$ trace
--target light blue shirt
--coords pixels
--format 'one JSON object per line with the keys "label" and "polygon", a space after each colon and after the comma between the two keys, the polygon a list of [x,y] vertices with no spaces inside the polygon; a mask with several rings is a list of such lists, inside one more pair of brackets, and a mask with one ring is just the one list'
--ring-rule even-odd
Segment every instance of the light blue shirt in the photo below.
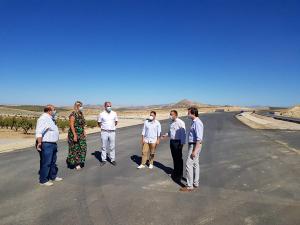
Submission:
{"label": "light blue shirt", "polygon": [[147,120],[144,123],[143,131],[142,132],[143,137],[144,135],[144,140],[148,143],[154,143],[156,142],[158,137],[160,137],[161,133],[161,125],[159,121],[155,120],[151,121]]}
{"label": "light blue shirt", "polygon": [[189,132],[188,141],[190,143],[196,143],[198,141],[202,142],[203,137],[203,133],[204,127],[202,122],[197,116],[193,121]]}

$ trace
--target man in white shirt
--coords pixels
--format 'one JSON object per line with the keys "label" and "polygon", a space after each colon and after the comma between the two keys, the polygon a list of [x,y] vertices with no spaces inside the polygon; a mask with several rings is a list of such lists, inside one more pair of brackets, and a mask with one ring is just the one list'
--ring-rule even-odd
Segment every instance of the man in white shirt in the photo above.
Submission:
{"label": "man in white shirt", "polygon": [[143,145],[142,152],[142,160],[141,164],[136,168],[140,169],[145,168],[145,164],[149,158],[149,169],[153,169],[154,158],[155,154],[156,147],[159,145],[160,141],[161,130],[161,126],[160,122],[156,119],[156,112],[152,110],[149,117],[144,123],[142,134],[142,147]]}
{"label": "man in white shirt", "polygon": [[54,105],[48,105],[44,108],[44,112],[37,121],[36,130],[36,148],[40,155],[40,165],[39,176],[40,184],[46,186],[52,186],[54,181],[60,181],[63,179],[57,176],[58,170],[56,163],[57,157],[57,143],[56,143],[59,139],[59,132],[57,127],[54,121],[56,115],[56,111]]}
{"label": "man in white shirt", "polygon": [[183,121],[179,118],[178,117],[178,112],[175,110],[171,110],[170,115],[170,120],[171,120],[169,132],[167,134],[163,135],[163,138],[169,137],[170,139],[170,147],[173,160],[174,169],[172,174],[172,178],[175,180],[180,182],[183,174],[183,165],[182,152],[183,146],[186,142],[186,130],[184,121]]}
{"label": "man in white shirt", "polygon": [[101,130],[101,138],[102,146],[101,157],[102,161],[100,163],[101,166],[105,165],[107,160],[107,149],[108,147],[110,151],[109,153],[110,163],[111,161],[112,165],[116,166],[115,155],[115,143],[116,127],[118,123],[118,119],[117,114],[116,112],[112,111],[112,106],[111,102],[105,102],[104,104],[105,110],[99,114],[98,119],[98,125],[100,126]]}

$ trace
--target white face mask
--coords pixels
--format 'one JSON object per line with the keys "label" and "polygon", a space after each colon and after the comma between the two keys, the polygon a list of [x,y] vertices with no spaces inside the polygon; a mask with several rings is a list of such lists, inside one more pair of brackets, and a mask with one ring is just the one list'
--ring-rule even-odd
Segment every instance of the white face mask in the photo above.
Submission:
{"label": "white face mask", "polygon": [[151,121],[155,120],[154,119],[154,117],[153,116],[149,116],[148,120],[149,119]]}
{"label": "white face mask", "polygon": [[112,108],[111,107],[107,107],[106,110],[107,112],[111,112],[112,110]]}
{"label": "white face mask", "polygon": [[175,120],[170,114],[169,119],[173,121]]}
{"label": "white face mask", "polygon": [[83,106],[79,107],[79,111],[83,111],[83,107],[81,107]]}

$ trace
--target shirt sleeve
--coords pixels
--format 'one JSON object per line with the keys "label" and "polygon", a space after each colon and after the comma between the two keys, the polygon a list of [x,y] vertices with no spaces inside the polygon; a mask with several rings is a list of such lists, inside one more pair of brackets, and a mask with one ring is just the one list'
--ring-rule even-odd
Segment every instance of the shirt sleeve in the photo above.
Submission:
{"label": "shirt sleeve", "polygon": [[116,112],[115,114],[115,119],[116,123],[118,121],[118,117]]}
{"label": "shirt sleeve", "polygon": [[43,119],[39,119],[37,122],[36,129],[36,138],[41,138],[50,127],[48,123],[47,122],[42,120]]}
{"label": "shirt sleeve", "polygon": [[195,126],[196,135],[197,141],[201,141],[202,143],[203,135],[203,125],[198,123],[196,123]]}
{"label": "shirt sleeve", "polygon": [[146,121],[145,121],[143,126],[142,135],[145,136],[146,126]]}
{"label": "shirt sleeve", "polygon": [[159,121],[158,124],[158,128],[157,133],[158,131],[157,136],[160,137],[161,135],[161,125]]}
{"label": "shirt sleeve", "polygon": [[101,123],[102,121],[102,119],[101,112],[98,116],[98,120],[97,118],[98,123]]}
{"label": "shirt sleeve", "polygon": [[181,135],[180,134],[181,143],[181,144],[185,144],[186,142],[186,131],[185,124],[182,120],[181,125],[181,129],[180,127],[181,131],[181,134],[180,132]]}

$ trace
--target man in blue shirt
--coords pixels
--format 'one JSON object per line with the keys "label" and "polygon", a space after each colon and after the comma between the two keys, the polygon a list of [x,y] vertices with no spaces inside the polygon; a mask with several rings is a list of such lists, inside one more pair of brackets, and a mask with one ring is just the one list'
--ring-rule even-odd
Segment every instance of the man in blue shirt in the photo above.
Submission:
{"label": "man in blue shirt", "polygon": [[187,192],[191,192],[194,188],[198,188],[199,184],[200,169],[199,162],[199,155],[201,150],[203,138],[203,124],[201,120],[199,119],[198,114],[198,109],[194,107],[190,107],[188,110],[188,117],[192,120],[192,124],[188,135],[188,147],[189,151],[186,163],[186,170],[187,178],[186,176],[187,182],[187,186],[180,189],[180,191]]}

